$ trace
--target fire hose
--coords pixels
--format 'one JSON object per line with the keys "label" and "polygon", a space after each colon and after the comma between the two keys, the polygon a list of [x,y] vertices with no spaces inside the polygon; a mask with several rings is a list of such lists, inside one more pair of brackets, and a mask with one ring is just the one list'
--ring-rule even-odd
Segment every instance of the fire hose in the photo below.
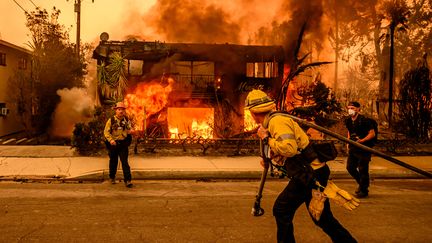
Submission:
{"label": "fire hose", "polygon": [[[303,125],[317,130],[337,139],[357,147],[365,151],[369,152],[396,164],[418,173],[427,177],[428,178],[432,178],[432,173],[426,171],[408,164],[379,151],[371,148],[359,143],[349,139],[339,134],[333,132],[325,128],[312,123],[306,121],[295,116],[284,113],[284,115],[289,117],[301,125]],[[261,152],[261,156],[264,162],[264,168],[260,184],[254,205],[252,209],[252,215],[256,216],[260,216],[264,214],[264,210],[260,207],[260,203],[265,182],[269,167],[271,163],[270,159],[268,157],[268,151],[269,147],[268,143],[268,139],[260,141]]]}

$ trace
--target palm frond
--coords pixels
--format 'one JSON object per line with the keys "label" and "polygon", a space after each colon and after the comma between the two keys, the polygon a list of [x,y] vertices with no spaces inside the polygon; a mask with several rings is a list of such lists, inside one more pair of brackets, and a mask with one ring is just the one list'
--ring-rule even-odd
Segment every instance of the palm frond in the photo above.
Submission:
{"label": "palm frond", "polygon": [[107,72],[109,76],[109,83],[111,87],[115,90],[116,90],[115,95],[115,97],[119,98],[123,97],[123,94],[128,86],[128,84],[126,76],[126,60],[122,57],[120,53],[116,52],[110,56],[110,63],[107,67]]}
{"label": "palm frond", "polygon": [[109,83],[109,77],[105,63],[103,63],[97,66],[97,76],[98,84],[101,86]]}

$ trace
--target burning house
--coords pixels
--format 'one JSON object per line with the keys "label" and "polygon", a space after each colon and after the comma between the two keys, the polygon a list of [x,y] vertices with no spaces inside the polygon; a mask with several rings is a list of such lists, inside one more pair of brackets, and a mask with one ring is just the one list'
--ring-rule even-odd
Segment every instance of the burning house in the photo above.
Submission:
{"label": "burning house", "polygon": [[222,44],[172,43],[137,41],[108,41],[107,35],[101,35],[101,41],[94,51],[93,58],[97,60],[99,73],[107,68],[106,74],[110,74],[108,66],[113,62],[112,55],[120,55],[124,64],[124,78],[128,84],[123,95],[116,91],[110,95],[102,91],[101,83],[99,79],[99,99],[102,104],[114,99],[124,99],[128,106],[127,112],[135,118],[135,130],[145,131],[146,135],[167,138],[178,138],[198,136],[205,138],[228,138],[245,131],[252,119],[243,111],[244,100],[248,92],[253,88],[259,88],[276,95],[280,88],[282,83],[284,69],[284,52],[282,46],[258,46]]}

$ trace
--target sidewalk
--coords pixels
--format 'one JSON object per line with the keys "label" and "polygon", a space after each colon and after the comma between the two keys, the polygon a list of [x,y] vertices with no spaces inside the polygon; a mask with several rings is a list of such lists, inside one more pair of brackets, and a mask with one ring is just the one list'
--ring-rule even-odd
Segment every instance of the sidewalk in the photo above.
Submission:
{"label": "sidewalk", "polygon": [[[108,156],[96,157],[86,157],[76,156],[73,150],[65,146],[0,146],[0,180],[11,180],[38,179],[75,180],[80,181],[93,180],[100,181],[108,178]],[[255,156],[218,157],[204,156],[182,156],[172,157],[131,155],[129,160],[134,180],[147,179],[260,179],[262,169],[259,163],[260,158]],[[370,166],[370,172],[371,178],[427,178],[423,176],[379,157],[373,157]],[[411,165],[427,171],[432,172],[432,156],[404,156],[396,158]],[[351,178],[345,168],[346,157],[339,157],[335,161],[328,162],[333,178]],[[118,177],[122,178],[120,169]]]}

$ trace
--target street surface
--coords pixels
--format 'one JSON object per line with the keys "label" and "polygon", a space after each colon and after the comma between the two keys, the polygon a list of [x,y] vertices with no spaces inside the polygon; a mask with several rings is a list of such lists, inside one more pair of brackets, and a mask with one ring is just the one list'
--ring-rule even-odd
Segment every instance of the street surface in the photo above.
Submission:
{"label": "street surface", "polygon": [[[276,242],[275,233],[276,226],[271,211],[274,200],[286,184],[287,180],[271,180],[266,183],[262,204],[266,212],[262,217],[254,217],[250,214],[259,181],[166,181],[135,181],[135,188],[129,189],[122,184],[112,185],[108,183],[37,183],[0,182],[0,242],[166,242]],[[370,189],[370,197],[362,200],[360,207],[354,211],[350,212],[332,203],[333,212],[338,220],[352,233],[359,242],[432,242],[432,180],[374,180]],[[294,223],[297,242],[331,242],[329,238],[311,221],[303,205],[297,212]],[[337,180],[336,184],[350,192],[354,191],[356,187],[352,180]]]}

